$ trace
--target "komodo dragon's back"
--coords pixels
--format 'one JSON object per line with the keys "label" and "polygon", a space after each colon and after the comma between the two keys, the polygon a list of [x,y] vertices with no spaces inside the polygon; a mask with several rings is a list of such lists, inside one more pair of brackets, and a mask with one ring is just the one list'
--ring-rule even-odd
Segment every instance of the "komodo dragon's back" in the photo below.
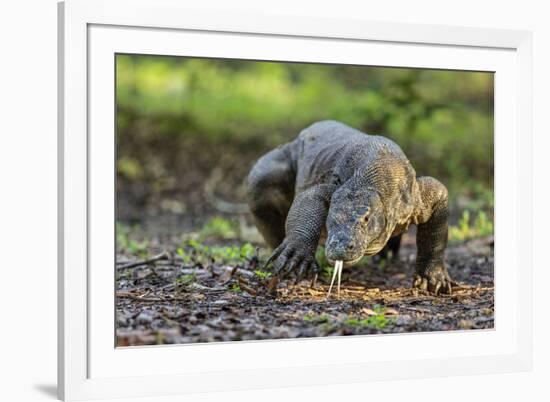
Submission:
{"label": "komodo dragon's back", "polygon": [[380,170],[392,169],[392,177],[398,171],[406,171],[407,176],[414,177],[415,172],[401,148],[393,141],[383,136],[366,134],[358,130],[336,121],[329,120],[315,123],[302,131],[299,135],[289,146],[296,170],[296,188],[298,192],[308,188],[309,186],[328,182],[336,176],[343,182],[357,172],[358,167],[379,162]]}

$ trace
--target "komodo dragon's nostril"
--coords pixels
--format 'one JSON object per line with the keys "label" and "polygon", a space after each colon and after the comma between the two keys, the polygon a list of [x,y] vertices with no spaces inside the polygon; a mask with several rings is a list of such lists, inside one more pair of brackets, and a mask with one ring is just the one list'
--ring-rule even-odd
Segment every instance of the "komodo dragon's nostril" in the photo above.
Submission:
{"label": "komodo dragon's nostril", "polygon": [[349,251],[353,251],[354,250],[354,246],[353,244],[349,244],[347,247],[348,252]]}

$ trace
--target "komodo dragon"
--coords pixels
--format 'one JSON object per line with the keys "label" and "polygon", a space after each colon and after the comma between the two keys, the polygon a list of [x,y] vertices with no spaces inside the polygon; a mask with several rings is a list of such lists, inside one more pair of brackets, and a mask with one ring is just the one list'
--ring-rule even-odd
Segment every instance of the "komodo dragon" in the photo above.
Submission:
{"label": "komodo dragon", "polygon": [[343,266],[351,266],[364,257],[380,253],[389,240],[405,232],[411,223],[417,225],[416,243],[417,247],[416,270],[412,283],[414,287],[434,293],[451,293],[451,280],[444,262],[448,228],[448,194],[445,186],[432,177],[418,177],[406,156],[397,144],[382,136],[368,135],[337,121],[320,121],[303,130],[295,140],[280,146],[261,157],[253,167],[248,177],[248,203],[256,224],[266,241],[274,250],[269,260],[273,264],[275,274],[281,279],[295,272],[297,280],[319,271],[315,256],[318,244],[324,242],[326,256],[329,262],[343,261]]}

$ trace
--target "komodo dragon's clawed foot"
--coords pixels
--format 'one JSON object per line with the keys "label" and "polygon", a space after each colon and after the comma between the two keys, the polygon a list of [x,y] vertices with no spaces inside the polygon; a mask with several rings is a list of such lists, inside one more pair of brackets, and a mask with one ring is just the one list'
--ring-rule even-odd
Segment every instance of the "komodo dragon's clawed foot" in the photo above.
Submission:
{"label": "komodo dragon's clawed foot", "polygon": [[294,273],[296,282],[304,278],[316,275],[320,271],[316,261],[314,252],[306,247],[302,244],[295,244],[286,238],[273,252],[267,261],[266,266],[271,262],[274,268],[273,272],[278,278],[283,279]]}
{"label": "komodo dragon's clawed foot", "polygon": [[421,290],[428,291],[436,295],[441,294],[451,294],[453,281],[451,279],[445,266],[443,265],[438,265],[429,269],[428,269],[423,272],[418,272],[414,275],[413,282],[413,288],[417,288]]}

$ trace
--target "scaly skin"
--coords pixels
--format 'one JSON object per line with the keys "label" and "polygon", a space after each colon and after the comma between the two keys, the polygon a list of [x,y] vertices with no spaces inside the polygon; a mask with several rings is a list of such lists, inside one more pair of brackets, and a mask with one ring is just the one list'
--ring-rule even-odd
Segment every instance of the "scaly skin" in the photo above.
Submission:
{"label": "scaly skin", "polygon": [[257,226],[269,245],[274,248],[271,260],[280,278],[295,272],[297,279],[318,271],[315,254],[318,244],[324,242],[326,255],[330,262],[342,260],[345,266],[353,265],[366,255],[384,254],[384,246],[390,241],[394,254],[399,245],[399,237],[412,224],[417,225],[417,259],[413,286],[436,294],[451,292],[451,280],[444,263],[444,254],[447,242],[448,218],[448,197],[446,188],[436,179],[429,177],[416,177],[415,171],[398,145],[385,137],[368,135],[336,121],[323,121],[314,124],[302,131],[296,139],[273,150],[259,159],[250,172],[248,179],[248,202]]}

